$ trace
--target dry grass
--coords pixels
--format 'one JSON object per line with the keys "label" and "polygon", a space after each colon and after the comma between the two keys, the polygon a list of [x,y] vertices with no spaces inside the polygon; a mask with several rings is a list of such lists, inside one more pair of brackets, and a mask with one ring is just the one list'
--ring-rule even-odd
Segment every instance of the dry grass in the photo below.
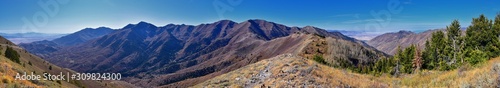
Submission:
{"label": "dry grass", "polygon": [[[500,57],[498,58],[494,58],[484,63],[480,66],[474,67],[463,67],[459,69],[450,71],[430,71],[424,70],[414,74],[405,74],[399,77],[393,77],[387,74],[378,77],[365,74],[360,74],[319,64],[311,60],[296,58],[273,58],[261,61],[257,63],[249,65],[231,72],[214,78],[194,86],[195,88],[206,87],[212,88],[217,87],[229,87],[233,88],[242,87],[260,87],[264,86],[279,87],[304,87],[304,85],[311,87],[348,87],[375,88],[404,87],[428,88],[439,87],[457,88],[458,87],[484,87],[488,88],[497,87],[500,70]],[[262,81],[252,85],[248,85],[248,83],[253,77],[266,69],[266,66],[271,66],[270,70],[271,75]],[[315,68],[311,72],[305,75],[301,75],[301,72],[310,67]],[[295,69],[298,71],[289,73],[290,69]]]}
{"label": "dry grass", "polygon": [[498,58],[494,58],[483,64],[479,66],[475,67],[468,67],[466,66],[459,69],[454,70],[450,71],[422,71],[416,74],[409,74],[399,77],[388,77],[390,76],[372,77],[373,78],[379,80],[384,83],[391,84],[388,86],[403,87],[447,87],[455,88],[460,87],[484,87],[489,88],[498,86],[498,80],[500,72],[500,57]]}
{"label": "dry grass", "polygon": [[[52,74],[61,72],[66,73],[66,72],[70,72],[74,73],[70,70],[64,69],[49,63],[45,61],[40,58],[28,53],[22,49],[21,49],[16,46],[10,45],[0,44],[1,46],[0,50],[2,54],[0,56],[0,88],[27,88],[25,87],[32,88],[61,88],[59,87],[66,88],[77,88],[77,86],[74,82],[79,82],[80,84],[78,85],[82,85],[86,87],[97,87],[103,84],[99,83],[101,82],[93,81],[71,81],[73,84],[70,83],[65,81],[61,81],[61,83],[56,82],[58,81],[40,80],[36,81],[22,80],[15,80],[14,76],[15,77],[17,73],[22,74],[25,72],[29,75],[32,71],[33,72],[37,75],[42,75],[44,71]],[[10,47],[14,47],[15,50],[20,54],[21,58],[20,57],[21,63],[16,63],[4,57],[4,52],[7,46]],[[52,70],[47,69],[50,66],[52,66]],[[29,65],[28,62],[32,62],[32,65]]]}
{"label": "dry grass", "polygon": [[1,85],[0,86],[5,87],[28,87],[41,88],[41,86],[39,86],[29,81],[25,80],[15,80],[15,76],[18,72],[19,71],[14,70],[18,68],[18,66],[13,66],[10,64],[18,64],[10,61],[5,61],[8,60],[8,59],[2,56],[0,56],[0,62],[1,60],[0,66],[2,70],[0,72],[0,81]]}
{"label": "dry grass", "polygon": [[[306,87],[383,87],[386,86],[376,81],[370,79],[371,76],[348,72],[343,70],[336,69],[298,56],[293,56],[289,57],[281,55],[276,57],[269,59],[264,60],[254,64],[246,66],[237,70],[227,73],[204,82],[199,84],[193,87],[199,88],[204,87],[214,88],[217,87],[269,87],[285,88]],[[268,76],[259,76],[261,75],[265,75],[268,70]]]}

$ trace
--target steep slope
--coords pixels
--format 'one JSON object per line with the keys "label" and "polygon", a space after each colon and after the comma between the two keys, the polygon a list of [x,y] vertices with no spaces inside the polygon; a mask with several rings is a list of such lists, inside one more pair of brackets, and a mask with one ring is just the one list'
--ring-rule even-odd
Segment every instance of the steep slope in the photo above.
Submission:
{"label": "steep slope", "polygon": [[[144,22],[136,24],[130,24],[117,31],[101,37],[79,45],[65,48],[50,54],[47,60],[61,66],[66,67],[82,72],[119,72],[126,76],[126,81],[142,87],[154,87],[158,86],[171,87],[187,87],[219,75],[258,61],[286,53],[300,54],[305,52],[304,48],[311,46],[312,38],[327,41],[329,45],[336,45],[343,48],[328,48],[328,53],[324,53],[334,64],[337,58],[344,59],[355,65],[359,63],[368,63],[375,60],[380,56],[384,56],[384,54],[358,40],[343,35],[337,32],[328,32],[322,29],[308,26],[302,28],[296,27],[290,27],[275,23],[262,20],[250,20],[239,23],[227,20],[223,20],[213,23],[196,25],[177,25],[171,24],[160,27]],[[313,53],[304,54],[306,56]]]}
{"label": "steep slope", "polygon": [[93,39],[101,37],[115,31],[115,30],[105,27],[94,28],[87,28],[71,34],[55,39],[51,41],[47,40],[31,42],[32,43],[23,43],[19,44],[19,46],[36,55],[42,57],[47,57],[48,54],[57,51],[62,48],[66,47],[73,46],[86,42]]}
{"label": "steep slope", "polygon": [[386,33],[376,37],[368,41],[367,44],[376,48],[379,50],[384,52],[388,54],[394,55],[397,51],[398,46],[400,46],[401,49],[403,49],[410,46],[412,44],[414,44],[420,46],[418,47],[422,49],[425,47],[425,43],[431,36],[433,32],[437,31],[439,30],[430,30],[420,33],[417,34],[412,32],[406,31],[401,31],[393,33]]}
{"label": "steep slope", "polygon": [[54,52],[62,48],[56,43],[52,41],[44,40],[42,41],[38,41],[30,43],[23,43],[19,44],[19,46],[36,55],[42,57],[47,57],[47,54]]}
{"label": "steep slope", "polygon": [[5,38],[1,36],[0,37],[0,44],[14,45],[15,45],[15,44]]}
{"label": "steep slope", "polygon": [[[0,69],[0,73],[2,76],[0,79],[3,87],[13,87],[11,88],[20,87],[67,87],[71,88],[82,87],[89,87],[93,88],[100,87],[105,87],[105,83],[96,81],[80,81],[70,80],[69,82],[65,81],[54,81],[42,80],[36,81],[18,80],[13,79],[17,73],[23,74],[25,72],[30,75],[32,71],[33,72],[38,75],[42,75],[43,73],[58,74],[61,72],[66,73],[74,73],[74,71],[63,68],[57,66],[47,62],[40,58],[31,54],[17,46],[11,43],[7,40],[0,36],[0,65],[3,69]],[[13,58],[6,58],[6,52],[16,52],[19,56],[19,63],[14,62]],[[12,48],[14,51],[8,51],[7,48]]]}

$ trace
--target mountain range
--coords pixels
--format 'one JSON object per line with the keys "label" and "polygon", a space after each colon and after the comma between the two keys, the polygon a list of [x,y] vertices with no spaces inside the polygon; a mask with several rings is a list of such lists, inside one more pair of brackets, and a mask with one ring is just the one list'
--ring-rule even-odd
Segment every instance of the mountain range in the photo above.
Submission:
{"label": "mountain range", "polygon": [[[366,41],[366,43],[375,48],[388,54],[393,55],[397,52],[398,46],[401,50],[406,48],[413,44],[417,46],[422,50],[425,48],[425,44],[427,40],[431,38],[432,34],[433,33],[437,31],[441,31],[446,34],[446,29],[432,29],[434,30],[429,30],[419,33],[412,32],[410,31],[406,31],[402,30],[398,32],[393,32],[385,33],[374,38],[368,41]],[[465,35],[465,30],[468,28],[463,28],[459,29],[462,30],[462,35]]]}
{"label": "mountain range", "polygon": [[[21,44],[21,46],[31,52],[41,56],[46,60],[57,65],[75,70],[79,72],[115,72],[122,73],[126,81],[142,87],[188,87],[220,75],[253,63],[266,59],[287,53],[311,59],[315,56],[319,55],[324,57],[326,62],[332,64],[346,63],[355,66],[372,63],[382,57],[387,57],[388,55],[370,46],[362,41],[346,36],[339,32],[329,32],[323,29],[310,26],[302,27],[291,27],[276,23],[263,20],[249,20],[239,23],[228,20],[223,20],[212,23],[196,25],[180,25],[170,24],[159,27],[146,22],[140,22],[136,24],[129,24],[120,29],[104,31],[99,31],[99,33],[89,33],[83,30],[73,34],[51,41],[42,41],[25,44]],[[86,36],[79,35],[75,36],[77,33],[86,34],[97,34]],[[95,30],[108,30],[106,29],[98,28]]]}
{"label": "mountain range", "polygon": [[403,31],[388,33],[383,34],[376,37],[368,41],[367,40],[367,44],[376,48],[379,50],[391,55],[394,55],[397,51],[398,47],[401,49],[406,49],[404,48],[408,47],[413,44],[416,45],[417,45],[422,51],[425,46],[426,41],[430,38],[433,32],[437,31],[439,30],[430,30],[420,33],[416,33],[409,31]]}
{"label": "mountain range", "polygon": [[115,31],[113,29],[105,27],[94,28],[86,28],[74,33],[60,37],[50,41],[48,40],[37,41],[29,43],[20,43],[19,46],[20,46],[34,54],[42,57],[46,57],[47,55],[48,54],[56,51],[60,49],[65,47],[77,45],[96,38],[100,37]]}
{"label": "mountain range", "polygon": [[26,33],[0,33],[0,36],[2,36],[16,44],[25,43],[30,43],[36,41],[48,40],[52,40],[66,35],[68,34],[58,34],[46,33],[42,33],[28,32]]}
{"label": "mountain range", "polygon": [[[60,67],[51,63],[46,61],[39,57],[30,53],[16,45],[10,41],[1,36],[0,37],[0,65],[2,68],[0,71],[1,77],[2,87],[9,88],[32,87],[57,87],[72,88],[85,87],[94,88],[101,87],[99,88],[106,87],[110,87],[114,86],[123,85],[123,87],[134,87],[132,86],[126,86],[127,84],[126,82],[118,81],[94,81],[86,80],[88,81],[72,80],[67,81],[65,80],[25,80],[15,79],[16,74],[24,74],[25,71],[28,75],[33,73],[33,74],[42,76],[44,73],[55,74],[65,73],[71,74],[75,74],[76,72],[72,70]],[[7,55],[11,55],[15,52],[14,57]]]}

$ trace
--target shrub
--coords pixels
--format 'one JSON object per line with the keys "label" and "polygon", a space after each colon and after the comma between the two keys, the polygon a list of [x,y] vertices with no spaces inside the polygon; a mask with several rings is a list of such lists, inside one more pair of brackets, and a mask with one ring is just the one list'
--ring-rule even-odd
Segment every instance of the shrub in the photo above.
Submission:
{"label": "shrub", "polygon": [[20,63],[20,56],[17,51],[16,51],[10,47],[7,47],[6,51],[5,52],[5,57],[6,57],[13,61],[14,62],[21,64]]}
{"label": "shrub", "polygon": [[470,64],[474,66],[480,63],[485,62],[488,58],[487,54],[484,52],[480,50],[476,50],[478,49],[470,51],[469,56],[471,57],[467,57],[465,60],[470,63]]}
{"label": "shrub", "polygon": [[319,63],[324,64],[326,65],[327,63],[321,55],[315,55],[313,59],[315,61]]}

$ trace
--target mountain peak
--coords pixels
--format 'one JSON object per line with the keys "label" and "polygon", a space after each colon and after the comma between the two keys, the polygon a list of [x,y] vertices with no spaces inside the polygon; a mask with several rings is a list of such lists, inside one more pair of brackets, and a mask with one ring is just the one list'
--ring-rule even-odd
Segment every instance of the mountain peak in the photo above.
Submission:
{"label": "mountain peak", "polygon": [[101,26],[103,27],[94,28],[97,29],[110,29],[112,28]]}
{"label": "mountain peak", "polygon": [[137,23],[137,25],[153,25],[153,24],[143,21],[139,21],[141,22]]}
{"label": "mountain peak", "polygon": [[150,23],[143,21],[142,21],[138,23],[137,24],[132,26],[133,27],[129,27],[129,25],[126,26],[127,29],[128,27],[131,28],[140,28],[140,29],[148,27],[158,27]]}
{"label": "mountain peak", "polygon": [[262,23],[266,22],[267,23],[273,23],[262,19],[251,19],[246,21],[251,22]]}
{"label": "mountain peak", "polygon": [[222,23],[220,22],[227,23],[225,22],[237,23],[231,20],[221,20],[219,21],[215,22],[218,23]]}
{"label": "mountain peak", "polygon": [[305,26],[304,28],[317,29],[316,27],[312,26]]}
{"label": "mountain peak", "polygon": [[396,33],[410,34],[413,34],[415,32],[405,30],[401,30]]}

